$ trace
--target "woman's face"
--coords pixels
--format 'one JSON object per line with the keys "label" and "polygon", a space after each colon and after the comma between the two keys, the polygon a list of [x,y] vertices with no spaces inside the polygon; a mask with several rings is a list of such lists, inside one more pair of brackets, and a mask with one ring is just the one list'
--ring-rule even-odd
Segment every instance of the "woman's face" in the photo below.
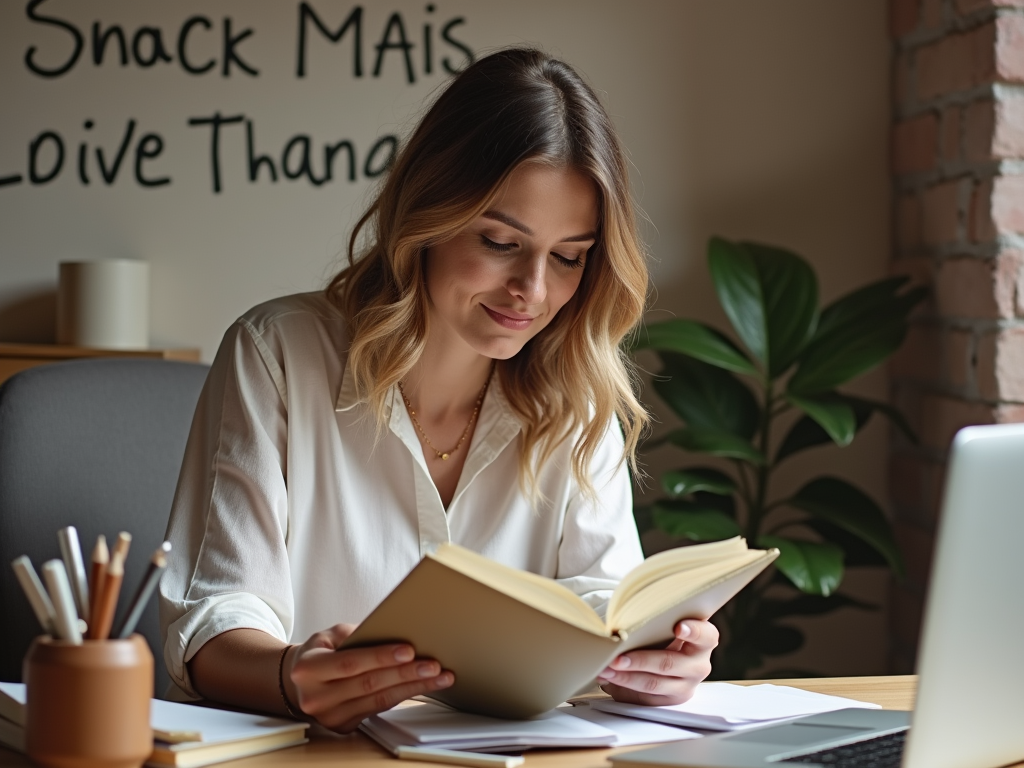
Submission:
{"label": "woman's face", "polygon": [[578,288],[589,249],[594,245],[598,223],[598,196],[592,180],[575,171],[530,163],[518,166],[492,207],[451,240],[428,250],[426,261],[426,286],[430,302],[430,332],[459,339],[478,354],[495,359],[508,359],[520,351],[524,344],[546,327]]}

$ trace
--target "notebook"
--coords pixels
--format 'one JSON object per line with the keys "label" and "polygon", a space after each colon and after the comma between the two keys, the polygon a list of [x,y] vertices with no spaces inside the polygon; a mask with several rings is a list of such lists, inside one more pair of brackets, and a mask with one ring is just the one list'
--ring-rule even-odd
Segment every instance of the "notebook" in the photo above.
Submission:
{"label": "notebook", "polygon": [[755,768],[759,766],[870,765],[880,768],[972,768],[1007,765],[1024,759],[1024,693],[1024,656],[1019,652],[1024,631],[1024,607],[1018,590],[1024,581],[1024,561],[1019,552],[1024,531],[1024,424],[969,427],[957,433],[951,452],[918,663],[919,683],[915,713],[852,708],[784,723],[612,756],[616,768],[660,768],[664,766],[696,766],[702,768]]}

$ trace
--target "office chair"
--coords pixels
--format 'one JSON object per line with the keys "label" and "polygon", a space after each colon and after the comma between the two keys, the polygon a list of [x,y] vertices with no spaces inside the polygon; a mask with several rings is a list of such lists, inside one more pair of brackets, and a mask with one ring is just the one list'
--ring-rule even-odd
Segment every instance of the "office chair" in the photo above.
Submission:
{"label": "office chair", "polygon": [[[108,358],[72,361],[41,366],[18,373],[0,386],[0,681],[22,681],[22,660],[31,642],[42,631],[9,565],[16,556],[27,554],[39,572],[44,561],[60,557],[57,529],[71,524],[77,528],[87,569],[97,535],[103,533],[111,544],[122,530],[132,534],[115,630],[155,550],[163,540],[192,417],[209,366],[160,360]],[[152,598],[136,630],[146,638],[155,657],[155,695],[162,696],[169,683],[162,656],[156,598]]]}

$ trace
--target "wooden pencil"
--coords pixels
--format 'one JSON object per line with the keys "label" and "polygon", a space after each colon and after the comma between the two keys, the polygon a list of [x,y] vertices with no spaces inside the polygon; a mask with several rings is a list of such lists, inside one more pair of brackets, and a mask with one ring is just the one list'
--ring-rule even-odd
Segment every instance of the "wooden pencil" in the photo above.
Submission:
{"label": "wooden pencil", "polygon": [[130,636],[135,629],[142,614],[167,565],[167,554],[171,548],[170,542],[164,542],[154,553],[147,571],[134,596],[125,615],[125,618],[115,636],[120,639],[124,639]]}
{"label": "wooden pencil", "polygon": [[124,561],[120,552],[115,551],[114,555],[112,556],[103,581],[100,600],[93,612],[93,620],[91,628],[91,639],[104,640],[108,639],[116,608],[124,573]]}
{"label": "wooden pencil", "polygon": [[109,563],[109,552],[104,534],[100,534],[92,553],[90,583],[89,587],[91,602],[89,627],[87,635],[88,639],[98,639],[95,633],[97,610],[104,588],[104,581]]}
{"label": "wooden pencil", "polygon": [[111,559],[119,553],[121,554],[122,564],[126,562],[129,550],[132,540],[132,536],[130,533],[122,531],[119,534],[112,553],[111,554]]}

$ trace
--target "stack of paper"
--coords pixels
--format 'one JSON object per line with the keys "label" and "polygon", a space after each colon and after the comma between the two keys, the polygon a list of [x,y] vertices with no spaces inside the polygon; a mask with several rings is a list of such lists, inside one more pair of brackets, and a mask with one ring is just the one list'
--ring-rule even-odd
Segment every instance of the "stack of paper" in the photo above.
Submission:
{"label": "stack of paper", "polygon": [[392,709],[367,719],[361,724],[361,730],[393,753],[399,746],[416,746],[471,751],[503,752],[539,748],[563,747],[568,748],[625,746],[630,745],[660,743],[699,736],[678,728],[618,716],[591,710],[587,707],[559,708],[528,720],[506,720],[461,712],[437,703],[424,703]]}
{"label": "stack of paper", "polygon": [[701,683],[690,700],[683,704],[671,706],[653,707],[621,703],[608,699],[597,699],[590,702],[592,708],[611,713],[668,724],[715,731],[733,731],[846,708],[864,708],[879,709],[879,705],[772,684],[743,686],[726,683]]}
{"label": "stack of paper", "polygon": [[[151,703],[151,723],[154,733],[154,750],[147,762],[152,765],[164,765],[192,768],[258,754],[305,743],[308,724],[260,715],[254,715],[153,699]],[[24,753],[24,720],[26,689],[24,684],[0,683],[0,743]]]}

